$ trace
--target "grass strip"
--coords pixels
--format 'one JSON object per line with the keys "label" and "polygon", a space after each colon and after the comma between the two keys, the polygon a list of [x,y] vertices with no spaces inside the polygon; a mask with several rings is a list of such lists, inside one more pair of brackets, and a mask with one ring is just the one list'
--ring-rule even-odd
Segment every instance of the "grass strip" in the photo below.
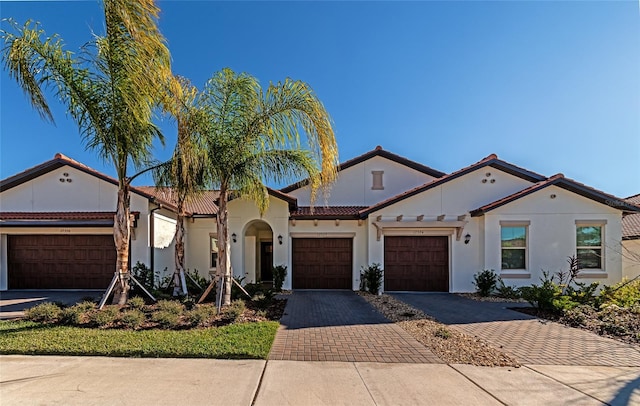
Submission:
{"label": "grass strip", "polygon": [[0,321],[0,354],[55,355],[76,355],[126,357],[191,358],[244,359],[266,359],[274,339],[279,323],[272,321],[236,324],[215,328],[187,330],[145,330],[141,331],[96,329],[60,326],[51,326],[28,321]]}

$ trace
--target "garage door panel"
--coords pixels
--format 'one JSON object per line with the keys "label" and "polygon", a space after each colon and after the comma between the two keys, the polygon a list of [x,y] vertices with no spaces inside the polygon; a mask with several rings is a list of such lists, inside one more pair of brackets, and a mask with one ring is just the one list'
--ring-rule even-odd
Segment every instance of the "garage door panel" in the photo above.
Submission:
{"label": "garage door panel", "polygon": [[101,289],[107,287],[114,273],[116,258],[115,246],[111,235],[9,235],[8,240],[8,259],[9,289]]}
{"label": "garage door panel", "polygon": [[293,238],[292,243],[292,276],[294,289],[352,289],[352,238]]}
{"label": "garage door panel", "polygon": [[434,236],[391,236],[385,237],[384,286],[386,291],[449,291],[448,245],[448,237]]}

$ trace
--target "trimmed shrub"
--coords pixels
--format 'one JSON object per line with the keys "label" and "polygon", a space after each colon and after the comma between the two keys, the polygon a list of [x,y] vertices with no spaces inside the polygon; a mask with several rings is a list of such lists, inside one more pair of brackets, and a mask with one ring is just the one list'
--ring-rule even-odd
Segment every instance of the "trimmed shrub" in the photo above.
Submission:
{"label": "trimmed shrub", "polygon": [[152,314],[151,320],[156,323],[161,327],[167,329],[172,329],[178,327],[180,323],[180,314],[173,311],[163,310],[158,310]]}
{"label": "trimmed shrub", "polygon": [[71,325],[76,326],[89,323],[91,320],[91,314],[96,308],[96,304],[89,301],[85,301],[64,309],[62,309],[59,322],[61,324]]}
{"label": "trimmed shrub", "polygon": [[53,323],[59,320],[62,310],[60,306],[54,303],[46,302],[30,308],[25,311],[25,317],[29,320],[36,322],[47,323]]}
{"label": "trimmed shrub", "polygon": [[192,326],[206,326],[216,317],[217,311],[216,307],[213,305],[198,305],[188,312],[186,314],[186,319],[188,323]]}
{"label": "trimmed shrub", "polygon": [[260,309],[265,309],[269,307],[276,292],[272,290],[265,290],[260,292],[259,292],[254,295],[251,300],[252,304],[256,307]]}
{"label": "trimmed shrub", "polygon": [[533,284],[532,285],[520,288],[522,298],[528,301],[533,306],[544,311],[556,311],[553,301],[561,295],[561,288],[553,281],[553,277],[549,277],[549,273],[543,270],[543,277],[541,278],[542,284],[540,286]]}
{"label": "trimmed shrub", "polygon": [[130,309],[144,310],[146,305],[145,299],[139,296],[135,296],[128,299],[127,304]]}
{"label": "trimmed shrub", "polygon": [[118,306],[104,306],[102,310],[97,310],[91,314],[91,322],[95,325],[99,327],[109,327],[114,325],[119,319],[120,314],[120,310]]}
{"label": "trimmed shrub", "polygon": [[184,310],[184,306],[181,302],[173,300],[159,300],[156,305],[157,311],[171,313],[176,315],[180,315]]}
{"label": "trimmed shrub", "polygon": [[282,288],[284,280],[287,274],[287,266],[283,265],[276,265],[278,266],[273,267],[272,271],[273,275],[273,286],[276,292],[278,292],[282,291]]}
{"label": "trimmed shrub", "polygon": [[137,309],[130,309],[123,312],[120,321],[124,327],[136,330],[140,328],[146,321],[146,316],[141,310]]}
{"label": "trimmed shrub", "polygon": [[601,291],[597,301],[600,305],[613,304],[622,307],[628,308],[638,304],[640,304],[640,278],[629,280],[624,280],[621,282],[610,287],[606,286]]}
{"label": "trimmed shrub", "polygon": [[485,297],[491,295],[496,288],[498,281],[499,277],[494,270],[482,270],[484,271],[475,274],[473,283],[476,288],[476,292],[481,296]]}
{"label": "trimmed shrub", "polygon": [[245,301],[239,300],[235,300],[228,306],[223,309],[223,316],[227,319],[232,320],[233,322],[237,321],[242,315],[246,309]]}
{"label": "trimmed shrub", "polygon": [[496,287],[495,291],[496,296],[507,299],[517,299],[521,298],[521,293],[520,288],[505,285],[505,284],[501,278],[498,278],[498,284]]}
{"label": "trimmed shrub", "polygon": [[366,267],[362,266],[360,274],[361,283],[360,290],[369,292],[370,293],[376,295],[379,293],[381,285],[382,285],[383,271],[379,263],[374,263]]}

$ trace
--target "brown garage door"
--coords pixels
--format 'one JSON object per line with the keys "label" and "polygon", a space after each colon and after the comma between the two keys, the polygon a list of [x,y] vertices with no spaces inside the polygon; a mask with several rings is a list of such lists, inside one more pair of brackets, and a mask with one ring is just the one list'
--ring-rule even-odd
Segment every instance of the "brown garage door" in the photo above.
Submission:
{"label": "brown garage door", "polygon": [[384,238],[384,287],[386,291],[440,291],[445,292],[449,291],[448,242],[448,237],[444,236],[390,236]]}
{"label": "brown garage door", "polygon": [[294,289],[352,289],[352,238],[293,238],[292,243],[292,273]]}
{"label": "brown garage door", "polygon": [[116,256],[115,246],[112,235],[9,235],[8,240],[8,280],[10,289],[103,289],[108,286],[115,270]]}

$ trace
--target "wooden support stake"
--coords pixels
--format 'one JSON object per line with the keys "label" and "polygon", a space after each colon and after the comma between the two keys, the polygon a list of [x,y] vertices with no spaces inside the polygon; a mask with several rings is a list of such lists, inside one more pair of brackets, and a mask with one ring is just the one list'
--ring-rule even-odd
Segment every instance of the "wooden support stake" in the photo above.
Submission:
{"label": "wooden support stake", "polygon": [[202,288],[196,280],[187,273],[184,274],[187,276],[201,291],[202,289]]}
{"label": "wooden support stake", "polygon": [[133,275],[129,275],[129,278],[135,282],[155,303],[157,301],[153,295],[149,292],[147,290]]}
{"label": "wooden support stake", "polygon": [[241,286],[235,278],[232,278],[233,284],[234,282],[242,292],[250,299],[252,298],[250,294]]}
{"label": "wooden support stake", "polygon": [[214,277],[211,281],[210,283],[197,302],[198,304],[202,303],[214,287],[216,284],[217,280],[218,279]]}
{"label": "wooden support stake", "polygon": [[115,272],[111,282],[109,285],[98,306],[98,309],[101,310],[104,306],[113,289],[114,288],[117,281],[118,280],[119,272]]}

